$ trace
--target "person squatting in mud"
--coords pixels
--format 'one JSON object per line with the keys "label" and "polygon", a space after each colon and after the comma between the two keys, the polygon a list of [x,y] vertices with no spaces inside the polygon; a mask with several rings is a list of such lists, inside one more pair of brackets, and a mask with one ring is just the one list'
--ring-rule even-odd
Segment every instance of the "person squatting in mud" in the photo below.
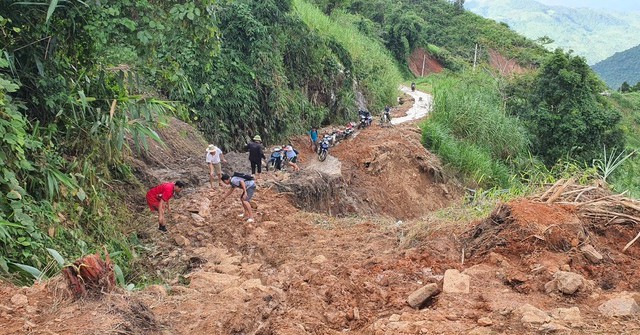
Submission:
{"label": "person squatting in mud", "polygon": [[236,173],[232,176],[223,173],[222,178],[223,183],[232,186],[222,198],[217,206],[220,206],[225,200],[236,188],[240,188],[243,191],[239,198],[241,202],[244,212],[239,216],[246,218],[248,223],[254,222],[253,214],[250,202],[256,190],[256,184],[252,177],[242,174]]}
{"label": "person squatting in mud", "polygon": [[183,181],[177,181],[174,183],[164,183],[154,187],[149,190],[146,195],[146,200],[151,211],[158,211],[159,215],[159,225],[158,229],[163,232],[167,232],[165,221],[165,206],[168,214],[171,214],[169,201],[174,195],[180,193],[186,185]]}
{"label": "person squatting in mud", "polygon": [[206,150],[206,156],[205,160],[208,165],[209,169],[209,179],[212,189],[215,189],[214,182],[217,176],[219,186],[223,187],[222,176],[221,162],[227,163],[221,150],[216,145],[210,144]]}

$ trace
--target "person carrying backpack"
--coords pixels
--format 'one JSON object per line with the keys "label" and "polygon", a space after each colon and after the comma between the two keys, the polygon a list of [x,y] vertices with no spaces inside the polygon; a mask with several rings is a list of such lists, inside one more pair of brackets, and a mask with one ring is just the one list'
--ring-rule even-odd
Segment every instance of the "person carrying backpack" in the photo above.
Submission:
{"label": "person carrying backpack", "polygon": [[243,207],[243,213],[239,216],[247,218],[247,222],[250,223],[254,222],[253,214],[250,202],[256,190],[256,184],[254,179],[252,176],[241,173],[235,172],[232,177],[227,174],[222,174],[222,182],[231,186],[231,187],[223,197],[220,202],[220,205],[236,188],[240,188],[243,191],[240,197],[240,200]]}
{"label": "person carrying backpack", "polygon": [[284,150],[285,150],[288,163],[289,166],[293,167],[294,171],[295,172],[300,170],[300,169],[296,163],[297,161],[298,152],[291,145],[287,145]]}

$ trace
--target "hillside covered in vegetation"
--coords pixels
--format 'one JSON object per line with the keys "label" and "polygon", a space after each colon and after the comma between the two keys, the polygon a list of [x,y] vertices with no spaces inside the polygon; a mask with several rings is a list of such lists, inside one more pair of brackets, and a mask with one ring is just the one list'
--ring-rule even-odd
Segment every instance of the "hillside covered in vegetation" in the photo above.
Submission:
{"label": "hillside covered in vegetation", "polygon": [[573,8],[543,4],[533,0],[468,0],[464,2],[465,8],[479,15],[504,23],[517,32],[529,38],[546,44],[551,48],[562,48],[568,50],[572,50],[578,55],[585,57],[590,66],[609,57],[615,52],[619,52],[640,44],[640,38],[631,32],[640,28],[640,19],[636,12],[617,12],[587,8],[587,6],[577,6]]}
{"label": "hillside covered in vegetation", "polygon": [[[611,89],[618,90],[622,88],[624,82],[629,86],[636,86],[636,84],[640,83],[640,45],[639,45],[624,51],[615,53],[614,55],[593,65],[592,67],[595,72],[598,73]],[[640,84],[637,88],[640,89]]]}
{"label": "hillside covered in vegetation", "polygon": [[[358,103],[375,112],[396,102],[399,83],[416,80],[407,68],[407,58],[417,49],[426,50],[448,69],[442,74],[417,80],[419,88],[435,93],[434,113],[423,126],[423,141],[460,178],[471,187],[504,188],[547,179],[558,162],[571,157],[580,165],[600,156],[602,148],[624,148],[619,109],[600,94],[604,86],[581,58],[559,50],[552,53],[505,26],[463,10],[461,3],[438,0],[409,1],[373,0],[254,0],[185,2],[125,1],[99,3],[78,1],[37,3],[3,0],[0,12],[0,130],[1,193],[6,196],[0,199],[0,273],[14,280],[54,272],[47,264],[52,258],[73,258],[105,246],[127,277],[130,263],[136,256],[136,237],[122,233],[136,211],[124,199],[132,194],[141,195],[148,184],[137,176],[129,158],[143,153],[150,139],[159,140],[157,130],[168,127],[171,116],[193,124],[209,142],[218,144],[226,151],[242,148],[248,139],[259,133],[266,143],[276,143],[316,125],[339,124],[356,116]],[[504,74],[496,66],[496,58],[517,64],[520,75]]]}

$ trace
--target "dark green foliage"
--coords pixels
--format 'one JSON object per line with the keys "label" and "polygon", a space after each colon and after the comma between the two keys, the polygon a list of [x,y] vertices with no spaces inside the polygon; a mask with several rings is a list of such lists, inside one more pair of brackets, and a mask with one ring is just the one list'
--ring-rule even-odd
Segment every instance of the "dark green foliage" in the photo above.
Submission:
{"label": "dark green foliage", "polygon": [[[382,0],[346,0],[336,2],[332,0],[332,12],[339,8],[360,16],[367,20],[360,28],[367,35],[380,38],[400,63],[406,63],[407,57],[416,47],[426,47],[430,44],[439,46],[442,51],[434,55],[450,69],[460,70],[461,60],[468,64],[472,62],[475,44],[479,42],[484,50],[495,49],[525,66],[539,64],[543,58],[546,51],[534,42],[515,33],[505,26],[465,11],[463,7],[464,1],[427,0],[423,1],[402,0],[398,1]],[[314,0],[315,3],[325,6],[328,0]],[[488,60],[488,54],[482,53],[481,60]]]}
{"label": "dark green foliage", "polygon": [[631,88],[629,84],[625,81],[625,83],[624,81],[620,87],[620,92],[625,93],[630,92]]}
{"label": "dark green foliage", "polygon": [[165,108],[163,102],[141,95],[133,73],[96,66],[99,60],[96,41],[85,24],[99,16],[99,9],[79,2],[64,2],[45,14],[37,4],[16,2],[0,8],[0,44],[3,48],[0,58],[0,95],[2,120],[9,122],[0,136],[3,143],[0,157],[8,162],[2,165],[0,187],[3,197],[0,203],[0,275],[4,276],[9,271],[42,268],[52,259],[44,247],[56,250],[63,255],[76,257],[98,248],[105,242],[109,252],[115,252],[114,257],[126,269],[132,253],[125,237],[115,227],[130,215],[113,193],[117,186],[131,177],[130,169],[123,163],[127,147],[127,137],[144,147],[146,137],[157,137],[150,127],[160,119]]}
{"label": "dark green foliage", "polygon": [[533,151],[541,157],[548,165],[552,165],[560,158],[568,156],[587,162],[599,156],[604,146],[608,148],[622,148],[624,144],[622,134],[619,127],[620,114],[609,105],[600,94],[605,87],[590,69],[583,58],[571,55],[558,50],[544,63],[537,77],[525,78],[510,88],[508,104],[509,111],[522,119],[533,136]]}

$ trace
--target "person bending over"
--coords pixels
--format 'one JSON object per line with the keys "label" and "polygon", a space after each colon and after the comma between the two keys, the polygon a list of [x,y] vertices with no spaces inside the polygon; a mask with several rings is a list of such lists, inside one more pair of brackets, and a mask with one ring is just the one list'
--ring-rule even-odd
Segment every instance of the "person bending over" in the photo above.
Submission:
{"label": "person bending over", "polygon": [[230,176],[227,174],[223,174],[222,179],[223,183],[232,186],[223,197],[220,202],[221,203],[237,188],[241,189],[242,193],[240,199],[244,211],[241,216],[247,218],[247,222],[251,223],[255,221],[253,217],[253,214],[250,202],[255,192],[256,188],[256,184],[254,180],[249,176],[237,174],[234,174],[234,176]]}

